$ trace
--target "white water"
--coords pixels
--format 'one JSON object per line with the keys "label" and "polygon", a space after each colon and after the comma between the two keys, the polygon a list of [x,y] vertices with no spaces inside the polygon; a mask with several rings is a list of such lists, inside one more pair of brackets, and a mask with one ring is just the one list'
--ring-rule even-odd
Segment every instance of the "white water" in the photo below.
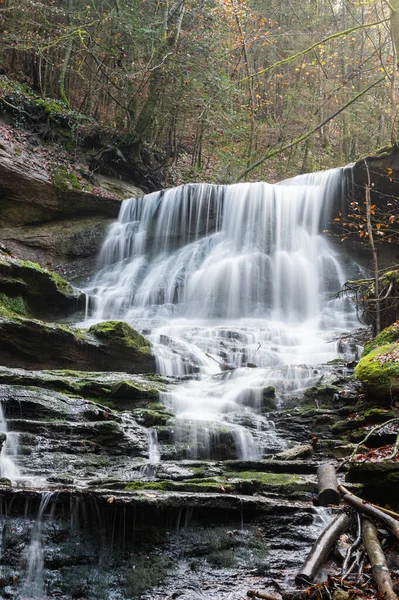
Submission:
{"label": "white water", "polygon": [[53,492],[45,492],[42,496],[37,517],[32,530],[30,542],[26,552],[27,568],[25,579],[22,585],[22,596],[23,600],[43,600],[47,597],[45,593],[44,578],[44,561],[43,536],[42,532],[43,526],[43,515],[53,495]]}
{"label": "white water", "polygon": [[[277,185],[262,183],[215,186],[205,184],[187,185],[123,202],[117,223],[111,226],[99,259],[100,267],[90,290],[93,321],[119,317],[129,322],[153,342],[159,372],[170,375],[193,377],[165,395],[163,400],[176,416],[174,427],[176,443],[184,444],[190,457],[223,457],[227,447],[235,447],[236,456],[245,459],[256,458],[284,447],[284,442],[276,436],[273,425],[260,413],[263,387],[272,385],[281,393],[295,392],[315,384],[321,375],[314,366],[338,357],[337,336],[355,325],[355,316],[348,303],[333,297],[347,277],[338,253],[320,232],[326,227],[333,201],[342,191],[342,170],[300,176]],[[221,366],[236,369],[222,372]]]}
{"label": "white water", "polygon": [[19,442],[18,437],[18,433],[8,431],[6,421],[1,403],[0,404],[0,433],[5,434],[6,438],[2,446],[0,456],[0,477],[9,479],[13,483],[21,477],[20,470],[16,463],[18,452]]}

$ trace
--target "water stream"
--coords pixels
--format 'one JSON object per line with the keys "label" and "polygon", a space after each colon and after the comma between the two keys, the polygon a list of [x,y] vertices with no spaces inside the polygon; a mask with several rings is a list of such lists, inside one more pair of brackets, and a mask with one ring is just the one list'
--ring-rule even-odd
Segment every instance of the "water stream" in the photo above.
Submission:
{"label": "water stream", "polygon": [[145,335],[153,344],[159,372],[183,379],[161,398],[175,416],[172,421],[176,444],[184,449],[187,457],[222,459],[233,454],[240,459],[255,459],[283,448],[286,442],[278,438],[263,409],[265,387],[274,386],[278,395],[297,393],[318,381],[321,372],[315,366],[341,356],[351,358],[351,349],[339,340],[339,334],[354,327],[356,318],[350,304],[334,296],[349,274],[338,252],[322,233],[343,190],[343,169],[300,176],[276,185],[261,183],[220,186],[205,184],[191,184],[124,201],[117,222],[112,225],[100,254],[98,272],[88,290],[92,311],[89,320],[124,319]]}
{"label": "water stream", "polygon": [[0,435],[5,437],[1,446],[0,459],[0,477],[8,479],[13,483],[21,477],[20,470],[16,462],[19,444],[18,433],[14,432],[9,432],[1,403],[0,404]]}
{"label": "water stream", "polygon": [[25,579],[22,585],[22,598],[25,600],[42,600],[46,597],[45,593],[44,578],[44,552],[42,536],[43,520],[45,512],[53,496],[53,492],[43,492],[37,517],[32,530],[31,539],[26,551],[26,560],[27,566]]}

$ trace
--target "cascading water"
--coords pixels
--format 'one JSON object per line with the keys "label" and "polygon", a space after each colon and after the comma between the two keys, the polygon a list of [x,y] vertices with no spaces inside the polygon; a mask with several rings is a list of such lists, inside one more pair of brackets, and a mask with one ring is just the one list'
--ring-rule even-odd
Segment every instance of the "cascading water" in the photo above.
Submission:
{"label": "cascading water", "polygon": [[0,404],[0,436],[2,433],[5,437],[1,447],[0,458],[0,477],[8,479],[13,482],[21,477],[20,470],[16,463],[16,459],[18,452],[19,441],[18,440],[18,433],[14,432],[9,432],[1,403]]}
{"label": "cascading water", "polygon": [[338,357],[337,334],[354,326],[356,319],[347,302],[333,297],[347,277],[338,253],[321,232],[326,225],[336,198],[342,193],[343,171],[337,170],[302,176],[274,185],[259,183],[224,186],[192,184],[125,201],[122,205],[118,221],[112,225],[100,255],[100,269],[90,288],[93,321],[118,318],[128,321],[153,342],[159,371],[167,375],[191,377],[164,395],[163,400],[176,416],[173,423],[176,443],[183,446],[188,456],[220,458],[233,454],[242,459],[256,458],[283,447],[285,443],[276,436],[273,426],[262,413],[264,389],[272,385],[281,393],[295,392],[314,384],[320,375],[314,366]]}
{"label": "cascading water", "polygon": [[42,536],[43,522],[43,517],[49,503],[53,495],[53,492],[44,492],[41,500],[37,517],[32,530],[30,542],[26,552],[27,570],[25,580],[22,585],[22,598],[25,600],[42,600],[46,597],[45,593],[44,578],[43,574],[44,570],[44,553]]}

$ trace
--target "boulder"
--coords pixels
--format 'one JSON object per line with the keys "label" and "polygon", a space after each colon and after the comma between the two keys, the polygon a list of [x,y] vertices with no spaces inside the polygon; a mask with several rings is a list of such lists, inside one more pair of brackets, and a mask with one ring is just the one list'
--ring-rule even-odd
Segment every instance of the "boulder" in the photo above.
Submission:
{"label": "boulder", "polygon": [[366,389],[376,397],[390,399],[399,392],[399,341],[378,346],[374,350],[370,350],[361,359],[355,369],[355,376],[359,379]]}
{"label": "boulder", "polygon": [[155,371],[155,360],[151,350],[151,344],[136,331],[127,324],[116,321],[101,323],[87,330],[69,327],[65,325],[44,323],[40,321],[16,316],[9,318],[0,316],[0,363],[5,366],[35,369],[49,369],[66,368],[90,371],[121,371],[129,373],[150,373]]}

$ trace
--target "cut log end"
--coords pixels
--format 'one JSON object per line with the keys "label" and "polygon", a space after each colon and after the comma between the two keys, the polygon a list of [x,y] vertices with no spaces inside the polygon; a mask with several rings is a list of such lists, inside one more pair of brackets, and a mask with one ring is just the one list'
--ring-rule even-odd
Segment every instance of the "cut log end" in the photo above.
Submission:
{"label": "cut log end", "polygon": [[335,467],[331,464],[324,464],[319,466],[317,470],[318,486],[319,493],[318,494],[318,503],[320,506],[339,505],[340,501],[340,494],[338,490],[338,485]]}

